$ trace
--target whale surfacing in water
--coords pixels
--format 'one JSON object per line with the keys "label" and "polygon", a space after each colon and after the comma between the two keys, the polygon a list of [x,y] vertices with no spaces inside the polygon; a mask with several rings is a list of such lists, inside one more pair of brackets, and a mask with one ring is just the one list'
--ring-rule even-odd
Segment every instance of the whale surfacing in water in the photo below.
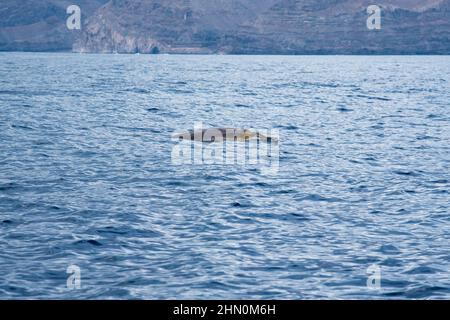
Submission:
{"label": "whale surfacing in water", "polygon": [[250,129],[228,128],[210,128],[208,129],[200,129],[185,131],[187,132],[176,133],[172,135],[172,139],[177,139],[180,141],[186,141],[209,142],[207,143],[229,141],[244,142],[256,139],[261,142],[272,143],[278,143],[278,138],[274,137],[264,134],[257,130]]}

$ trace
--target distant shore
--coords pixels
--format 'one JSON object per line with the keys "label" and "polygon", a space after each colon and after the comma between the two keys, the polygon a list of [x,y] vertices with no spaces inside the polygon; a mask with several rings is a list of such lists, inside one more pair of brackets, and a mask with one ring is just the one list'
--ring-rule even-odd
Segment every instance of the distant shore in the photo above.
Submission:
{"label": "distant shore", "polygon": [[174,53],[135,53],[119,52],[115,53],[111,52],[76,52],[68,50],[51,50],[47,51],[33,50],[0,50],[0,53],[61,53],[72,54],[95,55],[131,55],[166,56],[168,55],[173,56],[185,55],[186,56],[254,56],[449,56],[450,52],[442,53],[436,52],[398,53],[387,52],[383,53],[366,53],[362,52],[358,53],[316,53],[312,52],[298,53],[242,53]]}

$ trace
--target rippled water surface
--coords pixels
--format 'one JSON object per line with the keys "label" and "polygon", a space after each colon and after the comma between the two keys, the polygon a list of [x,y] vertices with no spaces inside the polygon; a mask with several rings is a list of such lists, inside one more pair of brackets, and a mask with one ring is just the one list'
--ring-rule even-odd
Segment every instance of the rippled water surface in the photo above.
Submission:
{"label": "rippled water surface", "polygon": [[[94,55],[1,53],[0,64],[0,298],[101,299],[112,298],[179,299],[271,299],[450,298],[450,173],[450,57],[293,57]],[[171,133],[202,121],[205,126],[273,128],[280,130],[280,173],[269,176],[250,166],[195,165],[173,166]],[[71,263],[81,268],[81,289],[66,289],[67,268]],[[368,266],[381,267],[381,290],[371,290],[366,287]]]}

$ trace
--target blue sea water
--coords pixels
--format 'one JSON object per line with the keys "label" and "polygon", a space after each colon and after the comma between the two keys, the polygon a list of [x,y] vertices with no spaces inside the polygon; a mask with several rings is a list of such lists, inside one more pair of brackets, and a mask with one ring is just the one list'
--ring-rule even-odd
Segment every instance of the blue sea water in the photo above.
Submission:
{"label": "blue sea water", "polygon": [[[0,53],[0,299],[392,299],[450,299],[450,113],[450,56],[195,56],[97,55],[26,53]],[[250,166],[190,165],[174,166],[171,160],[173,131],[192,128],[200,120],[205,126],[272,128],[280,130],[279,174],[267,176]],[[67,289],[68,265],[80,267],[81,289]],[[381,269],[381,288],[368,288],[368,267],[375,265]]]}

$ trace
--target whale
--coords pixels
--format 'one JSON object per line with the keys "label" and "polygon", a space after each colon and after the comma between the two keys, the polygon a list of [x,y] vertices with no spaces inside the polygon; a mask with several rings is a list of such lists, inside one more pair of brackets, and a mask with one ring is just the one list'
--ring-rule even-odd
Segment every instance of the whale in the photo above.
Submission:
{"label": "whale", "polygon": [[218,142],[232,141],[237,142],[244,142],[254,140],[261,142],[270,143],[278,143],[278,137],[271,136],[254,129],[234,128],[211,128],[205,129],[200,129],[190,130],[182,132],[172,134],[172,139],[180,141],[192,141],[209,143]]}

